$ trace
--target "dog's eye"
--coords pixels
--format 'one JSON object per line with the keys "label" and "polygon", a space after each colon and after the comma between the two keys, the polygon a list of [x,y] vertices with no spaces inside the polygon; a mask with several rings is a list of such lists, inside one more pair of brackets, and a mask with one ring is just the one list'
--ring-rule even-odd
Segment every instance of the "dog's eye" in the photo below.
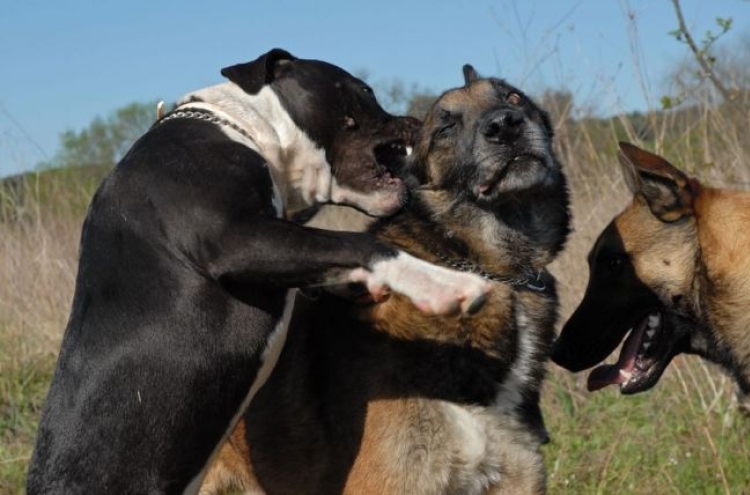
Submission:
{"label": "dog's eye", "polygon": [[442,124],[435,133],[435,139],[441,139],[449,137],[458,127],[458,122],[454,120],[443,122]]}
{"label": "dog's eye", "polygon": [[440,115],[439,120],[439,126],[434,134],[435,138],[443,138],[449,136],[453,131],[457,129],[460,120],[460,116],[452,113],[447,110],[443,110]]}
{"label": "dog's eye", "polygon": [[443,123],[441,127],[440,126],[435,134],[435,138],[443,138],[448,136],[456,129],[457,125],[457,121],[451,121]]}
{"label": "dog's eye", "polygon": [[513,92],[508,95],[506,101],[510,104],[516,106],[520,105],[522,103],[523,99],[518,93]]}
{"label": "dog's eye", "polygon": [[353,130],[357,128],[357,124],[356,120],[352,117],[347,115],[344,119],[344,129],[349,130]]}
{"label": "dog's eye", "polygon": [[364,85],[362,87],[362,91],[369,96],[373,98],[374,98],[374,92],[372,88],[368,86]]}

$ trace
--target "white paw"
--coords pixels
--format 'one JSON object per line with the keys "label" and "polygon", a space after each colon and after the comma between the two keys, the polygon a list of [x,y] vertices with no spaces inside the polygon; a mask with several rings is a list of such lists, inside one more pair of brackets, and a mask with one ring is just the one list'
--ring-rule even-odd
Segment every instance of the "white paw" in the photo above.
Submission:
{"label": "white paw", "polygon": [[402,252],[396,257],[374,263],[370,270],[361,269],[353,270],[350,274],[350,281],[365,283],[372,295],[381,293],[386,287],[411,299],[415,306],[425,313],[443,315],[457,312],[472,313],[477,311],[484,302],[491,285],[478,275],[451,270],[433,265]]}

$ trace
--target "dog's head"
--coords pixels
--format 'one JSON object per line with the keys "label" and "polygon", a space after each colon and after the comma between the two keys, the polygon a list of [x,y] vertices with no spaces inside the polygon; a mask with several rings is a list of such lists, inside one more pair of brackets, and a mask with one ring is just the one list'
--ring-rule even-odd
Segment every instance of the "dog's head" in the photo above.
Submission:
{"label": "dog's head", "polygon": [[[552,150],[553,129],[547,114],[519,89],[498,78],[481,78],[469,64],[464,69],[465,86],[444,92],[430,110],[425,119],[407,169],[417,181],[416,188],[436,192],[450,202],[437,208],[447,210],[458,204],[469,204],[465,221],[469,223],[481,222],[482,214],[505,226],[502,232],[487,232],[486,240],[497,241],[504,248],[522,256],[524,250],[544,252],[543,258],[532,264],[543,268],[561,248],[568,233],[569,215],[567,189],[561,167]],[[515,258],[515,263],[528,261]]]}
{"label": "dog's head", "polygon": [[354,206],[374,216],[391,214],[403,204],[406,193],[405,186],[393,173],[393,169],[399,166],[411,145],[420,124],[415,118],[392,116],[381,107],[367,84],[338,67],[324,61],[299,59],[284,50],[274,49],[251,62],[228,67],[222,70],[222,74],[249,94],[254,95],[269,87],[274,92],[296,127],[306,134],[318,149],[322,150],[333,175],[330,196],[333,202]]}
{"label": "dog's head", "polygon": [[427,115],[415,151],[415,160],[421,167],[413,170],[423,183],[428,183],[435,187],[452,189],[470,194],[476,202],[486,204],[509,199],[515,196],[552,183],[558,168],[552,156],[551,141],[553,132],[548,116],[518,89],[497,78],[480,78],[471,66],[467,65],[464,70],[466,85],[446,92],[438,99]]}
{"label": "dog's head", "polygon": [[590,272],[589,282],[582,302],[565,325],[555,345],[552,360],[571,371],[580,371],[603,361],[629,333],[616,364],[599,366],[589,376],[588,389],[596,390],[610,384],[619,384],[622,393],[631,394],[647,390],[655,385],[674,356],[682,352],[710,354],[710,333],[696,315],[693,283],[699,255],[699,249],[694,208],[701,186],[662,158],[626,143],[620,143],[620,157],[626,181],[634,195],[631,204],[610,223],[598,238],[588,257]]}

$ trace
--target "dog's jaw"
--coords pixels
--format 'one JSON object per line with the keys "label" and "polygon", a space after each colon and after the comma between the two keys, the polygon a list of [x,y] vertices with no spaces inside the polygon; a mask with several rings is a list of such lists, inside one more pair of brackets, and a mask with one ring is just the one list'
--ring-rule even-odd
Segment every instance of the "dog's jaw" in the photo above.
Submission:
{"label": "dog's jaw", "polygon": [[489,204],[512,200],[513,195],[527,192],[537,187],[550,186],[553,182],[551,177],[552,161],[548,155],[541,156],[527,155],[518,155],[490,170],[485,170],[472,189],[478,202]]}
{"label": "dog's jaw", "polygon": [[613,365],[601,365],[593,369],[589,375],[588,382],[588,391],[595,391],[610,385],[619,385],[622,394],[632,394],[648,390],[656,384],[674,355],[667,335],[668,331],[666,322],[661,311],[654,311],[647,314],[630,332],[624,342],[617,363]]}
{"label": "dog's jaw", "polygon": [[407,194],[402,182],[397,179],[394,182],[384,187],[380,188],[374,193],[367,194],[345,187],[341,186],[334,180],[331,192],[331,201],[336,204],[352,206],[363,211],[370,216],[379,217],[387,216],[394,213],[403,206],[406,201]]}
{"label": "dog's jaw", "polygon": [[479,202],[493,203],[511,200],[515,194],[524,194],[537,188],[554,186],[556,172],[559,167],[552,155],[552,151],[546,143],[545,132],[536,122],[527,119],[524,122],[517,141],[513,145],[486,143],[480,147],[475,156],[478,171],[471,188]]}

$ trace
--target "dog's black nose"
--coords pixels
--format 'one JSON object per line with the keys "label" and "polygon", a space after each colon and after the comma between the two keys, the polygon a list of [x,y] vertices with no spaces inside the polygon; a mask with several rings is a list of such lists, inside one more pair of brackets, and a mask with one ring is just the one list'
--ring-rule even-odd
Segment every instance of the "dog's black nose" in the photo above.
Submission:
{"label": "dog's black nose", "polygon": [[524,118],[522,113],[515,109],[510,108],[498,110],[487,116],[481,128],[481,132],[488,141],[493,142],[507,142],[516,139],[519,135]]}

